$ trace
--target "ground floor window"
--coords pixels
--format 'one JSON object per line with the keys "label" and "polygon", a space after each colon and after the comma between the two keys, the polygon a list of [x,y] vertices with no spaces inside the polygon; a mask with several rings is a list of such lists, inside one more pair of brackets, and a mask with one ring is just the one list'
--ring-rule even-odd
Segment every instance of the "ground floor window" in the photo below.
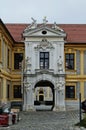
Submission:
{"label": "ground floor window", "polygon": [[21,85],[14,85],[13,87],[14,91],[13,96],[14,94],[14,98],[22,98],[21,89]]}
{"label": "ground floor window", "polygon": [[70,98],[75,98],[75,86],[66,86],[65,90],[66,88],[66,90],[65,94],[66,98],[72,99]]}

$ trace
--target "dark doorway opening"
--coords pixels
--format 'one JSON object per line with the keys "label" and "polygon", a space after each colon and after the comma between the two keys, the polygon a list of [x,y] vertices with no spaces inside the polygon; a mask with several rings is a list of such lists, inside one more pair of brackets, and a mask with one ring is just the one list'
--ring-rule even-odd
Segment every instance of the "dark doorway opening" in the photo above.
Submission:
{"label": "dark doorway opening", "polygon": [[44,101],[44,99],[43,95],[39,95],[39,101]]}

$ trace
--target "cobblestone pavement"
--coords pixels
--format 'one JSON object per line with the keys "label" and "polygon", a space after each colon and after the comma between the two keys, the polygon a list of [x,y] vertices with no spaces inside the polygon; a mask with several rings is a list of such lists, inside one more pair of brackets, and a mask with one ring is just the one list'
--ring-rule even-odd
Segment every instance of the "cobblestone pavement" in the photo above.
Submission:
{"label": "cobblestone pavement", "polygon": [[[79,128],[74,128],[74,124],[78,122],[79,122],[79,111],[73,111],[61,112],[45,111],[38,111],[36,112],[21,112],[20,115],[21,120],[16,124],[12,125],[8,127],[0,127],[0,130],[81,130],[80,128],[78,129]],[[83,128],[82,130],[84,130]]]}

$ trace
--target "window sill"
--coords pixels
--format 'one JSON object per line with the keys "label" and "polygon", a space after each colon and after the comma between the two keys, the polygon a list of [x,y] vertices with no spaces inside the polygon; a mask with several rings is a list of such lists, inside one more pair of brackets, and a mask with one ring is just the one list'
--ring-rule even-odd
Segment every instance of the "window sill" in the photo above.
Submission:
{"label": "window sill", "polygon": [[14,69],[11,71],[19,71],[20,73],[21,69]]}
{"label": "window sill", "polygon": [[67,101],[72,100],[77,100],[77,98],[66,98],[65,100]]}
{"label": "window sill", "polygon": [[22,101],[22,98],[13,98],[12,101]]}

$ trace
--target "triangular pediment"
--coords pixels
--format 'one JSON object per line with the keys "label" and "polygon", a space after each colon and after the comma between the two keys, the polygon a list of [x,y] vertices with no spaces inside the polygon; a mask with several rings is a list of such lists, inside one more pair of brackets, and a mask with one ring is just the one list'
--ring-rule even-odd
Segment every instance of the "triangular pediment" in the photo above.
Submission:
{"label": "triangular pediment", "polygon": [[35,37],[33,36],[37,37],[39,36],[46,37],[51,37],[49,36],[56,37],[65,37],[66,35],[66,34],[61,28],[57,26],[57,28],[55,28],[52,26],[51,28],[46,25],[46,26],[37,27],[32,29],[31,30],[28,26],[24,31],[23,36],[26,37],[31,37],[29,36],[33,37],[31,36]]}

